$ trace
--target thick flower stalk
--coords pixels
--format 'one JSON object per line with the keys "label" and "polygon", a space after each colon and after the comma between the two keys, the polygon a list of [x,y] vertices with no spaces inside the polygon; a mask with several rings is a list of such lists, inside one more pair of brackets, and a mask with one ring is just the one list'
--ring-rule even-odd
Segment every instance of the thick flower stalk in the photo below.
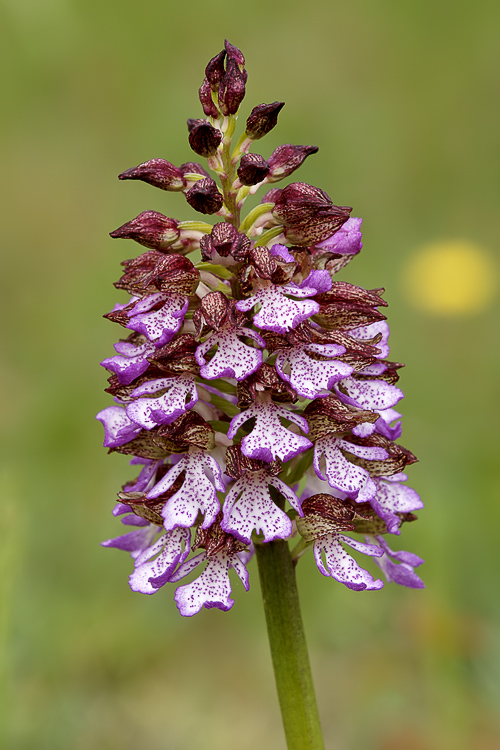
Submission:
{"label": "thick flower stalk", "polygon": [[[300,181],[278,188],[275,183],[290,176],[317,147],[284,144],[266,158],[250,149],[276,125],[283,102],[254,106],[238,141],[234,135],[247,77],[243,53],[226,41],[224,50],[209,62],[199,94],[205,118],[187,120],[189,147],[207,163],[187,162],[178,167],[162,159],[153,159],[120,174],[120,179],[142,180],[159,189],[183,193],[188,203],[205,217],[199,221],[181,221],[147,210],[111,233],[111,237],[131,239],[147,249],[135,259],[123,261],[123,274],[115,286],[131,295],[105,316],[125,329],[113,355],[101,362],[110,372],[108,391],[115,401],[96,416],[104,426],[106,448],[131,456],[131,464],[140,466],[139,476],[122,487],[114,513],[132,530],[102,544],[129,551],[133,562],[130,584],[132,590],[151,595],[167,584],[175,586],[175,601],[182,616],[191,616],[205,608],[231,609],[231,568],[248,590],[248,565],[254,552],[294,539],[293,564],[310,548],[320,572],[356,591],[379,589],[385,584],[376,574],[381,570],[387,580],[415,588],[424,586],[414,569],[423,561],[412,553],[391,551],[385,536],[400,534],[401,527],[422,505],[417,493],[406,485],[405,467],[417,459],[397,442],[401,434],[399,364],[390,361],[383,289],[367,290],[334,278],[361,249],[361,219],[350,216],[352,208],[336,205],[324,191]],[[242,217],[244,203],[262,187],[265,193],[260,204]]]}

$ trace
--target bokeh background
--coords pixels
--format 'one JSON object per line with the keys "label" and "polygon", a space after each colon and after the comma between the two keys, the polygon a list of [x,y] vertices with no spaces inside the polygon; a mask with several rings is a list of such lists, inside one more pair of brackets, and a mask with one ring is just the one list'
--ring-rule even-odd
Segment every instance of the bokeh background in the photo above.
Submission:
{"label": "bokeh background", "polygon": [[380,592],[354,593],[318,573],[310,556],[300,561],[298,578],[326,742],[331,750],[492,750],[500,745],[498,714],[500,692],[498,510],[498,289],[499,4],[491,0],[363,0],[259,1],[245,3],[154,0],[2,0],[1,6],[3,282],[2,409],[2,540],[0,544],[2,741],[6,750],[165,750],[284,749],[255,564],[248,595],[237,584],[232,612],[205,611],[190,620],[179,617],[168,585],[152,598],[131,593],[126,585],[131,561],[125,553],[100,548],[99,541],[121,532],[110,513],[118,488],[133,475],[124,456],[107,456],[94,414],[110,403],[99,361],[110,354],[119,331],[101,317],[119,298],[112,286],[122,260],[139,249],[110,239],[107,233],[147,208],[183,219],[194,216],[182,197],[139,183],[118,183],[117,173],[158,155],[179,164],[190,159],[185,119],[202,115],[196,95],[207,60],[220,50],[225,36],[245,51],[249,78],[243,116],[257,103],[286,100],[278,126],[257,148],[265,157],[281,142],[319,145],[319,154],[309,158],[295,178],[314,183],[364,218],[364,250],[340,276],[358,285],[387,288],[393,359],[407,363],[400,382],[405,391],[403,443],[421,459],[410,471],[411,483],[422,495],[427,507],[394,544],[424,556],[425,591],[409,591],[392,584]]}

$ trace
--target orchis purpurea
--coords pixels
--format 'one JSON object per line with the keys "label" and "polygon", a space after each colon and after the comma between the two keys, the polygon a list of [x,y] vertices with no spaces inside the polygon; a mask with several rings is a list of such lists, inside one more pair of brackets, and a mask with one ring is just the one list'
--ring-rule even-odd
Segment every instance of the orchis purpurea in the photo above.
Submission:
{"label": "orchis purpurea", "polygon": [[[297,556],[311,546],[320,572],[355,590],[381,588],[383,584],[357,564],[345,545],[374,559],[388,580],[416,588],[424,585],[413,569],[422,562],[415,554],[391,551],[382,535],[400,533],[400,528],[422,505],[417,493],[406,485],[405,467],[415,461],[413,454],[395,442],[401,434],[400,414],[394,409],[404,395],[397,385],[399,364],[387,360],[389,329],[381,309],[386,306],[382,289],[369,291],[334,278],[361,249],[361,219],[350,217],[351,208],[335,205],[324,191],[300,181],[269,190],[257,207],[241,218],[244,201],[259,189],[290,176],[317,147],[284,144],[266,159],[249,149],[276,125],[283,102],[255,106],[236,145],[233,136],[247,76],[243,54],[227,42],[223,51],[209,62],[199,94],[205,118],[188,120],[189,145],[208,165],[187,162],[178,167],[162,159],[153,159],[120,174],[120,179],[142,180],[159,189],[181,192],[198,212],[216,215],[217,222],[179,221],[148,210],[110,234],[114,237],[132,239],[148,249],[137,258],[123,262],[124,273],[115,286],[131,296],[105,316],[130,332],[114,346],[117,353],[101,362],[111,373],[108,391],[116,401],[96,417],[104,424],[106,448],[130,455],[142,467],[138,478],[124,486],[114,513],[134,530],[104,544],[130,551],[136,567],[129,580],[132,590],[150,594],[202,565],[200,578],[177,589],[175,600],[182,615],[191,616],[204,607],[231,608],[229,569],[233,568],[248,589],[248,563],[256,545],[302,536]],[[363,533],[369,542],[359,542],[345,532]],[[190,260],[186,255],[201,251],[201,260]]]}

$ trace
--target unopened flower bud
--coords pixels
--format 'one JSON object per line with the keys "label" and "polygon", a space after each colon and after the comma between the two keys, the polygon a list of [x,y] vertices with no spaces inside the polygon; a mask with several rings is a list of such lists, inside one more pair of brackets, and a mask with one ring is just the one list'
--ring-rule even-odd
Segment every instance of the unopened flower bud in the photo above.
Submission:
{"label": "unopened flower bud", "polygon": [[276,203],[281,195],[283,188],[273,188],[267,192],[261,199],[261,203]]}
{"label": "unopened flower bud", "polygon": [[141,180],[147,183],[164,190],[173,191],[177,191],[181,190],[186,186],[186,182],[184,178],[181,170],[165,160],[159,158],[150,160],[126,171],[119,175],[119,180]]}
{"label": "unopened flower bud", "polygon": [[242,73],[245,73],[245,82],[246,80],[246,72],[244,68],[245,64],[245,59],[243,54],[240,49],[233,45],[229,43],[227,39],[225,41],[225,47],[227,54],[228,60],[232,59],[235,61]]}
{"label": "unopened flower bud", "polygon": [[247,120],[246,125],[246,134],[252,140],[257,140],[263,137],[275,127],[278,119],[278,115],[285,103],[277,101],[271,104],[264,103],[254,107]]}
{"label": "unopened flower bud", "polygon": [[239,106],[245,95],[245,78],[236,61],[233,57],[229,57],[227,63],[226,72],[221,82],[218,92],[218,101],[221,112],[226,116],[234,114],[238,111]]}
{"label": "unopened flower bud", "polygon": [[206,67],[205,72],[206,77],[212,89],[216,92],[225,73],[224,68],[224,62],[226,55],[226,50],[222,50],[218,55],[211,59]]}
{"label": "unopened flower bud", "polygon": [[268,163],[263,157],[258,154],[249,153],[242,156],[237,172],[240,182],[246,186],[256,185],[264,180],[270,171],[270,167]]}
{"label": "unopened flower bud", "polygon": [[199,90],[199,98],[202,105],[205,116],[210,117],[218,118],[220,114],[212,99],[212,92],[210,84],[207,78],[205,78]]}
{"label": "unopened flower bud", "polygon": [[282,190],[273,209],[274,218],[285,227],[284,233],[288,240],[299,245],[312,245],[330,236],[342,226],[349,218],[351,208],[342,206],[336,206],[325,192],[313,186],[303,183],[292,183]]}
{"label": "unopened flower bud", "polygon": [[144,246],[152,249],[161,250],[167,249],[171,245],[179,238],[180,234],[178,223],[175,219],[169,218],[156,211],[146,211],[109,234],[114,238],[121,238],[132,239]]}
{"label": "unopened flower bud", "polygon": [[222,222],[215,225],[209,235],[204,235],[200,241],[200,246],[203,260],[208,261],[214,259],[215,253],[222,258],[231,256],[237,261],[243,260],[246,256],[251,245],[250,239],[244,233],[239,233],[233,225],[227,222]]}
{"label": "unopened flower bud", "polygon": [[275,149],[269,158],[268,162],[270,169],[268,177],[268,182],[275,182],[288,176],[298,169],[308,156],[317,152],[319,147],[313,146],[295,146],[291,144],[284,144]]}
{"label": "unopened flower bud", "polygon": [[189,143],[192,150],[199,155],[207,158],[214,155],[222,140],[222,135],[221,131],[214,127],[205,120],[201,119],[195,120],[188,120],[189,138]]}
{"label": "unopened flower bud", "polygon": [[223,197],[217,188],[215,181],[212,178],[208,177],[196,182],[190,190],[185,193],[188,203],[197,211],[204,214],[212,214],[216,213],[222,208],[223,202]]}

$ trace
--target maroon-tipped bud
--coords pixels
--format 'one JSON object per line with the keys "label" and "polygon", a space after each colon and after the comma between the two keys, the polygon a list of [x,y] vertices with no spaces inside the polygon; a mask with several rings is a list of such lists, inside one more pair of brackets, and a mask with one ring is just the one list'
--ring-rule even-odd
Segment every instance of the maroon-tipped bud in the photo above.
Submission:
{"label": "maroon-tipped bud", "polygon": [[328,195],[320,189],[305,183],[292,183],[284,188],[280,193],[273,209],[274,218],[285,227],[284,233],[288,240],[298,245],[313,245],[332,235],[349,219],[349,215],[352,209],[348,207],[334,205]]}
{"label": "maroon-tipped bud", "polygon": [[214,155],[222,140],[222,134],[220,130],[214,127],[204,119],[197,119],[195,120],[188,120],[189,142],[190,146],[195,153],[203,157],[207,158]]}
{"label": "maroon-tipped bud", "polygon": [[253,140],[257,140],[263,137],[275,127],[278,119],[278,114],[286,103],[277,101],[270,104],[261,104],[253,108],[246,122],[246,133],[249,138]]}
{"label": "maroon-tipped bud", "polygon": [[268,177],[268,182],[275,182],[287,177],[300,167],[306,158],[310,155],[316,153],[319,149],[315,146],[295,146],[291,144],[285,144],[276,148],[269,158],[268,162],[270,169]]}
{"label": "maroon-tipped bud", "polygon": [[242,156],[237,172],[240,181],[243,185],[250,186],[255,185],[263,181],[269,173],[270,167],[268,163],[263,157],[258,154],[249,153]]}
{"label": "maroon-tipped bud", "polygon": [[181,165],[180,168],[183,176],[189,174],[193,174],[200,175],[204,177],[210,177],[209,173],[203,168],[203,166],[198,163],[194,162],[188,162]]}
{"label": "maroon-tipped bud", "polygon": [[207,78],[205,78],[199,90],[199,98],[203,108],[204,113],[206,117],[211,117],[218,118],[220,114],[212,99],[212,90],[209,82]]}
{"label": "maroon-tipped bud", "polygon": [[225,41],[225,51],[226,49],[228,59],[234,59],[242,72],[244,69],[245,63],[245,59],[243,54],[240,49],[233,45],[229,43],[227,39]]}
{"label": "maroon-tipped bud", "polygon": [[140,180],[164,190],[171,191],[178,191],[186,188],[186,183],[181,170],[165,160],[161,159],[152,159],[124,172],[119,175],[119,180]]}
{"label": "maroon-tipped bud", "polygon": [[245,95],[245,81],[246,79],[234,57],[229,57],[227,63],[226,72],[220,84],[218,92],[218,102],[220,111],[226,116],[234,114],[238,111],[239,106]]}
{"label": "maroon-tipped bud", "polygon": [[189,204],[197,211],[204,214],[212,214],[216,213],[222,208],[223,202],[223,198],[217,187],[215,182],[212,178],[208,177],[196,182],[190,190],[185,193],[186,198]]}
{"label": "maroon-tipped bud", "polygon": [[174,219],[166,217],[160,213],[155,211],[146,211],[109,234],[112,238],[119,238],[132,239],[144,246],[152,249],[161,250],[166,249],[178,239],[180,235],[180,231],[178,227],[178,222]]}
{"label": "maroon-tipped bud", "polygon": [[225,73],[224,68],[224,62],[226,55],[226,50],[222,50],[218,55],[211,59],[206,67],[205,72],[206,77],[212,89],[216,92]]}
{"label": "maroon-tipped bud", "polygon": [[218,254],[220,257],[225,258],[231,255],[237,263],[244,259],[247,255],[251,245],[250,239],[244,233],[239,233],[233,225],[227,222],[222,222],[214,225],[210,235],[204,235],[199,242],[203,260],[208,261],[213,259],[214,254]]}

